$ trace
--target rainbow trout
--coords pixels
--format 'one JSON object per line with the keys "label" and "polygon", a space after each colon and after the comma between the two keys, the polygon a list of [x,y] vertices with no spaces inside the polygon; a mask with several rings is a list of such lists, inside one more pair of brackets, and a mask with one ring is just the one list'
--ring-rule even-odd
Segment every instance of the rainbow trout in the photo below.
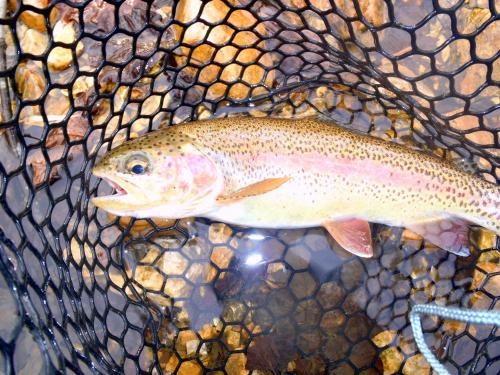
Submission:
{"label": "rainbow trout", "polygon": [[116,190],[116,194],[93,198],[94,205],[118,216],[173,218],[197,216],[237,225],[266,228],[299,228],[323,226],[343,248],[360,256],[369,257],[373,254],[370,222],[409,228],[437,246],[459,255],[469,255],[468,224],[474,223],[500,234],[500,187],[467,173],[449,163],[426,154],[317,120],[291,120],[260,118],[231,118],[194,122],[165,128],[125,143],[107,153],[92,171],[95,175],[109,182]]}

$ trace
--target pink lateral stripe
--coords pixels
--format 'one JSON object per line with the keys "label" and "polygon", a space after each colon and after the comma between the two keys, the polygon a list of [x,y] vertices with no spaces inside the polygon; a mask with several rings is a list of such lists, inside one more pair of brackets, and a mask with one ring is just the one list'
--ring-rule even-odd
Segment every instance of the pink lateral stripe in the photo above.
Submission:
{"label": "pink lateral stripe", "polygon": [[248,161],[252,164],[274,165],[278,165],[288,170],[298,170],[302,169],[315,172],[349,176],[356,175],[366,178],[372,179],[377,182],[390,183],[405,188],[422,188],[434,191],[445,191],[447,186],[428,176],[390,167],[378,161],[366,159],[350,159],[348,158],[336,159],[329,158],[319,154],[289,155],[277,155],[270,153],[265,153],[255,156],[250,156],[246,155],[237,157],[242,161]]}

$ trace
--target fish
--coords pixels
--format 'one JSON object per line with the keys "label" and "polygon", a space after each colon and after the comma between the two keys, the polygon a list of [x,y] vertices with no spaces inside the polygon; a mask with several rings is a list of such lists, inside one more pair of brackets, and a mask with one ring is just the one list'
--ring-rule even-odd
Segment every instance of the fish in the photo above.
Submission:
{"label": "fish", "polygon": [[348,129],[332,122],[315,119],[289,119],[236,117],[198,121],[165,127],[124,143],[108,152],[93,168],[93,174],[109,183],[115,190],[114,194],[92,198],[94,206],[115,215],[148,218],[178,219],[188,217],[202,217],[239,226],[282,229],[324,227],[342,248],[360,257],[372,257],[374,252],[371,223],[407,228],[436,246],[463,257],[470,254],[469,225],[474,224],[500,234],[500,187],[462,169],[452,163],[423,152]]}

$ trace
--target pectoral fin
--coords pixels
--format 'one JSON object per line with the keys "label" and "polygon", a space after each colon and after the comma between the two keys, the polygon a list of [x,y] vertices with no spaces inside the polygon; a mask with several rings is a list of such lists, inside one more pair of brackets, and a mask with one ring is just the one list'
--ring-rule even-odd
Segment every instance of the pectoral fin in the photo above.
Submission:
{"label": "pectoral fin", "polygon": [[372,257],[373,255],[372,239],[370,226],[368,222],[356,219],[349,219],[351,220],[329,221],[323,224],[326,229],[339,244],[341,246],[346,250],[361,257]]}
{"label": "pectoral fin", "polygon": [[227,195],[222,195],[217,198],[217,202],[222,203],[228,203],[238,201],[246,198],[260,195],[274,190],[278,188],[285,183],[290,180],[290,177],[282,177],[280,178],[269,178],[247,186]]}
{"label": "pectoral fin", "polygon": [[460,256],[466,256],[470,255],[469,244],[469,232],[468,223],[464,220],[450,218],[452,219],[443,219],[417,224],[407,226],[407,228],[423,237],[425,239],[437,246]]}

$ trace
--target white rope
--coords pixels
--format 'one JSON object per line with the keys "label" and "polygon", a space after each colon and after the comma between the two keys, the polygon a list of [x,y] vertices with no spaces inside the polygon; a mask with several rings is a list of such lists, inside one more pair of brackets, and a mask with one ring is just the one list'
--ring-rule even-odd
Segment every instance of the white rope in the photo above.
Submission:
{"label": "white rope", "polygon": [[421,323],[421,315],[436,315],[443,318],[475,324],[492,324],[500,327],[500,311],[472,310],[466,309],[445,307],[434,305],[415,305],[410,314],[410,321],[415,341],[419,349],[433,369],[440,375],[450,375],[447,369],[438,360],[427,345],[425,341]]}

